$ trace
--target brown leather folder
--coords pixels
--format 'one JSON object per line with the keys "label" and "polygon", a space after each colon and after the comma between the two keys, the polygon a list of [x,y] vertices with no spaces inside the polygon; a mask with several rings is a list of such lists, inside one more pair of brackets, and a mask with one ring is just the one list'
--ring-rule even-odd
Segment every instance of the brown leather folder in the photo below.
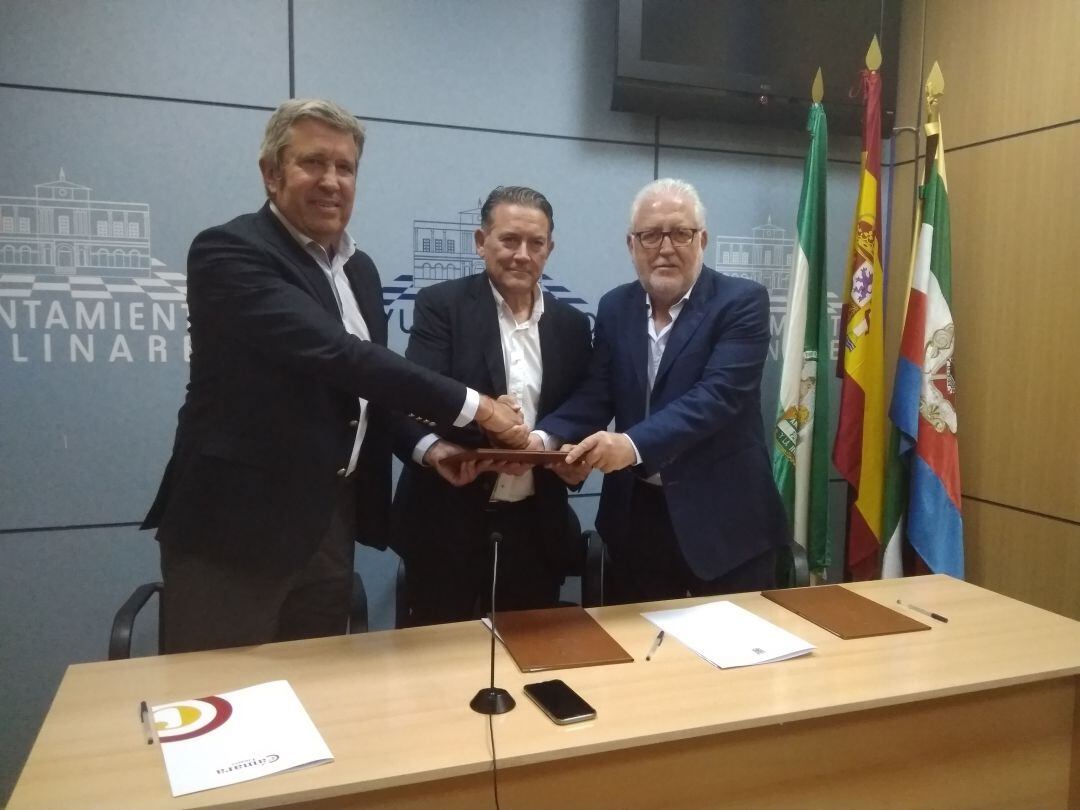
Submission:
{"label": "brown leather folder", "polygon": [[559,451],[535,450],[517,450],[502,448],[478,448],[480,449],[467,450],[445,457],[444,463],[457,465],[465,461],[476,460],[489,460],[499,462],[522,463],[538,465],[565,460],[566,453]]}
{"label": "brown leather folder", "polygon": [[843,639],[853,639],[931,629],[926,625],[839,585],[830,585],[762,591],[762,595]]}
{"label": "brown leather folder", "polygon": [[522,672],[633,662],[633,658],[580,606],[504,612],[496,612],[495,624],[498,635]]}

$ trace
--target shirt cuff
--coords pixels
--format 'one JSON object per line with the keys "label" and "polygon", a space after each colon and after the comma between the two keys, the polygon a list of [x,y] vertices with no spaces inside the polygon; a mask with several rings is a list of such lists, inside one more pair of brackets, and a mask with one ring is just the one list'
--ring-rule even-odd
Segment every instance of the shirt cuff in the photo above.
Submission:
{"label": "shirt cuff", "polygon": [[423,459],[430,447],[439,440],[439,436],[433,433],[429,433],[422,437],[417,443],[412,453],[412,460],[418,464],[423,465]]}
{"label": "shirt cuff", "polygon": [[632,438],[628,434],[624,434],[630,443],[634,452],[635,456],[635,465],[641,465],[643,462],[641,455]]}
{"label": "shirt cuff", "polygon": [[558,437],[552,435],[542,430],[533,430],[530,435],[535,435],[540,438],[543,442],[545,449],[550,451],[559,449],[562,445]]}
{"label": "shirt cuff", "polygon": [[466,394],[466,398],[459,415],[453,423],[454,427],[464,427],[474,421],[480,402],[480,393],[473,389],[467,387]]}

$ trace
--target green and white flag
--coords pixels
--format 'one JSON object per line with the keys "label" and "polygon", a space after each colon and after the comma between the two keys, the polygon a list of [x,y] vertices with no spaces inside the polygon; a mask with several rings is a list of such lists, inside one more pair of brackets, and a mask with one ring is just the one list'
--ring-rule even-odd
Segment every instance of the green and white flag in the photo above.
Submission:
{"label": "green and white flag", "polygon": [[821,102],[811,105],[807,127],[811,137],[806,158],[797,220],[798,244],[791,275],[784,332],[783,365],[775,429],[772,462],[774,480],[784,502],[795,541],[806,549],[810,571],[820,576],[825,573],[832,560],[828,528],[829,422],[828,378],[823,371],[831,361],[829,324],[825,284],[827,123]]}

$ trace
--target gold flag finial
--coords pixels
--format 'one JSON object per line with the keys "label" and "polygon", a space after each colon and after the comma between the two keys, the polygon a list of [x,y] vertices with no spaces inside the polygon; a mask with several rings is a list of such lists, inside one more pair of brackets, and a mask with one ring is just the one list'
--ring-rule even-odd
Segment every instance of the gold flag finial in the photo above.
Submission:
{"label": "gold flag finial", "polygon": [[820,103],[823,98],[823,81],[822,70],[819,66],[812,84],[811,93],[812,99],[814,103]]}
{"label": "gold flag finial", "polygon": [[872,40],[866,54],[865,63],[867,68],[872,71],[876,71],[880,68],[882,61],[882,55],[877,36],[875,35]]}
{"label": "gold flag finial", "polygon": [[939,104],[945,90],[944,78],[938,62],[935,61],[928,76],[925,86],[928,120],[936,123],[939,113]]}

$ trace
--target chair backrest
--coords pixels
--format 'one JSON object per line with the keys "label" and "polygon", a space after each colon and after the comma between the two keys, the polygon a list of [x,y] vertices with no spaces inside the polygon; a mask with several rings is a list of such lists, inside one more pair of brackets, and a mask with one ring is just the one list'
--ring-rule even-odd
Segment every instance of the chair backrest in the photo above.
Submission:
{"label": "chair backrest", "polygon": [[588,530],[581,533],[585,559],[581,574],[581,601],[583,607],[596,607],[605,605],[604,576],[608,557],[605,544],[596,530]]}
{"label": "chair backrest", "polygon": [[[132,637],[135,621],[139,613],[153,595],[158,595],[158,654],[163,648],[162,598],[163,590],[163,582],[153,582],[139,585],[125,601],[114,615],[110,635],[108,650],[108,659],[113,660],[130,658]],[[348,630],[350,634],[368,632],[368,605],[366,591],[361,575],[354,571],[351,591]]]}

